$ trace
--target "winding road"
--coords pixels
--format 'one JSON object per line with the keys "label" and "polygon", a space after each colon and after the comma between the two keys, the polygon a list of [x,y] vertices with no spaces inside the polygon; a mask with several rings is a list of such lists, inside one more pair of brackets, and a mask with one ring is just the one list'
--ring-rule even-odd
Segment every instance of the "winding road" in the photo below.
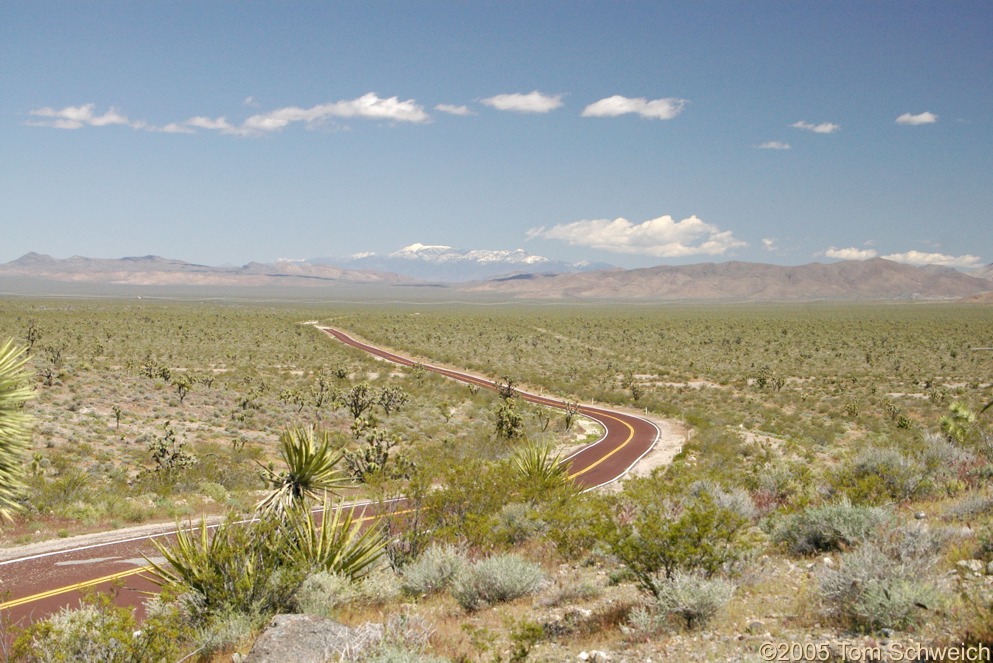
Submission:
{"label": "winding road", "polygon": [[[0,550],[0,640],[6,640],[4,625],[24,625],[53,613],[64,606],[76,606],[85,591],[115,591],[117,604],[134,606],[140,613],[143,601],[158,588],[143,574],[149,569],[144,557],[154,558],[157,553],[152,541],[171,537],[175,528],[170,523],[130,530],[130,535],[108,533],[69,538],[26,548]],[[618,480],[630,471],[658,442],[660,434],[655,424],[638,416],[601,407],[580,405],[577,412],[600,423],[606,432],[599,440],[580,449],[563,460],[569,463],[570,476],[587,491]],[[497,388],[493,381],[479,376],[417,361],[362,342],[338,329],[318,326],[321,331],[347,345],[402,366],[420,365],[427,370],[461,382],[489,389]],[[568,402],[518,390],[517,396],[529,402],[565,410]]]}

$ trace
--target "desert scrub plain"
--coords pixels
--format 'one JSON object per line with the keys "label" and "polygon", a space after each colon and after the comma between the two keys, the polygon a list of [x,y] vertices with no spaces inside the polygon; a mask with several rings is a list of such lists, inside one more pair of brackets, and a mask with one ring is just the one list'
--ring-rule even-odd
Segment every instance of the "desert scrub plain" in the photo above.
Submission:
{"label": "desert scrub plain", "polygon": [[[24,510],[2,532],[4,546],[144,521],[251,512],[281,471],[280,438],[296,426],[312,426],[345,455],[339,464],[352,484],[338,491],[349,497],[411,496],[411,505],[380,523],[378,557],[358,569],[268,558],[261,552],[246,595],[224,596],[214,585],[176,582],[153,612],[140,643],[107,637],[128,653],[115,660],[176,660],[196,649],[202,660],[225,660],[245,650],[274,611],[307,611],[357,626],[380,623],[378,642],[354,657],[377,660],[574,660],[583,652],[616,660],[763,660],[762,643],[809,644],[807,660],[853,660],[914,645],[993,646],[993,436],[989,403],[993,348],[993,308],[952,304],[614,307],[392,305],[388,307],[72,301],[10,299],[0,302],[0,336],[30,347],[37,396],[28,407],[36,418]],[[625,481],[621,489],[577,493],[554,472],[542,450],[568,447],[598,434],[583,422],[414,369],[395,367],[338,344],[306,323],[339,326],[375,344],[572,400],[623,406],[684,423],[692,434],[673,463]],[[127,632],[128,617],[95,598],[82,615],[63,615],[22,635],[20,654],[42,660],[78,656],[87,618],[101,623],[100,633]],[[281,536],[277,523],[248,534],[232,530],[213,554],[245,557],[254,542]]]}

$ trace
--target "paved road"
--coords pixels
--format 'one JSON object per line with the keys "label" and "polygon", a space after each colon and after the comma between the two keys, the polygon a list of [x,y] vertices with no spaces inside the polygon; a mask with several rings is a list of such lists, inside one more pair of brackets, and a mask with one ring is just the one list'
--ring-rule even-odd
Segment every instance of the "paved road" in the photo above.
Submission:
{"label": "paved road", "polygon": [[[580,405],[579,413],[599,422],[606,432],[600,440],[583,448],[566,459],[570,464],[570,474],[577,482],[590,489],[615,481],[626,474],[658,442],[659,430],[652,422],[635,415],[599,407]],[[332,328],[322,327],[323,331],[341,342],[391,362],[404,366],[412,366],[419,363],[425,369],[452,379],[490,389],[496,389],[497,385],[491,380],[475,375],[429,364],[417,362],[411,359],[359,341],[342,331]],[[518,390],[517,395],[527,401],[564,410],[568,402]]]}
{"label": "paved road", "polygon": [[[140,609],[149,592],[158,589],[147,577],[147,567],[143,554],[153,558],[157,553],[151,541],[167,539],[175,528],[170,525],[148,527],[142,535],[116,539],[112,536],[99,542],[79,543],[79,537],[65,540],[65,546],[34,554],[14,555],[0,561],[0,617],[13,624],[25,624],[51,614],[64,606],[76,606],[84,591],[107,591],[116,586],[118,603]],[[600,422],[606,432],[600,440],[581,449],[566,459],[570,464],[570,475],[588,490],[615,481],[629,471],[657,442],[660,433],[654,424],[637,416],[599,407],[581,405],[578,413]],[[342,342],[399,365],[411,366],[419,362],[358,341],[340,330],[321,328],[325,333]],[[497,387],[492,380],[442,367],[421,363],[425,369],[465,383],[491,389]],[[527,401],[557,408],[565,409],[567,402],[518,390],[517,395]]]}

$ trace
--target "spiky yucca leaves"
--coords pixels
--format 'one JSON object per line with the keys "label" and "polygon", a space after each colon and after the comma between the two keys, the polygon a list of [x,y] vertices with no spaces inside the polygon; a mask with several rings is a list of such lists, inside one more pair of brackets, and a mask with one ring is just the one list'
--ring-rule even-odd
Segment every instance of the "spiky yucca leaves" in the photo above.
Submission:
{"label": "spiky yucca leaves", "polygon": [[24,367],[28,359],[23,349],[15,346],[12,341],[7,341],[0,349],[0,521],[12,519],[12,514],[19,506],[18,499],[24,492],[23,476],[25,464],[24,454],[27,450],[30,437],[31,415],[23,410],[23,404],[34,395],[28,385],[28,374]]}
{"label": "spiky yucca leaves", "polygon": [[287,512],[287,554],[289,563],[306,568],[310,572],[322,571],[347,576],[354,580],[363,577],[374,569],[375,565],[385,553],[386,543],[377,524],[362,530],[364,518],[356,517],[356,506],[347,507],[341,502],[332,506],[325,497],[323,505],[323,517],[319,525],[312,511],[298,508]]}
{"label": "spiky yucca leaves", "polygon": [[553,454],[551,448],[547,446],[528,441],[525,445],[519,447],[514,451],[513,460],[515,466],[526,481],[537,483],[543,486],[553,486],[570,482],[569,473],[569,464],[562,462],[561,454]]}
{"label": "spiky yucca leaves", "polygon": [[262,618],[286,608],[293,593],[303,579],[304,572],[286,566],[282,550],[285,535],[280,522],[272,519],[238,523],[229,517],[212,533],[204,520],[197,526],[178,527],[174,543],[152,542],[164,560],[163,564],[147,558],[154,571],[153,583],[172,587],[189,598],[189,607],[196,616],[204,617],[230,611]]}
{"label": "spiky yucca leaves", "polygon": [[265,478],[270,484],[271,492],[257,504],[256,509],[259,513],[284,517],[292,508],[302,505],[308,498],[315,499],[328,492],[352,485],[349,474],[338,466],[344,457],[344,451],[331,449],[329,431],[316,432],[314,426],[290,428],[280,435],[280,454],[286,466],[286,471],[278,473],[269,468],[264,468]]}

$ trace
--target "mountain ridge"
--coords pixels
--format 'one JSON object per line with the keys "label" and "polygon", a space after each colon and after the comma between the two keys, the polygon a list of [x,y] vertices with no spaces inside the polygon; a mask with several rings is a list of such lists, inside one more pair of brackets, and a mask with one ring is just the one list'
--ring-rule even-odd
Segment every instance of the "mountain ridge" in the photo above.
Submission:
{"label": "mountain ridge", "polygon": [[[679,266],[667,265],[626,270],[617,268],[585,272],[555,273],[524,271],[466,283],[446,283],[436,286],[450,292],[496,295],[517,299],[615,299],[643,301],[753,301],[964,300],[982,303],[993,300],[993,270],[984,278],[941,267],[916,267],[879,258],[869,260],[787,266],[737,261],[699,263]],[[61,259],[33,252],[0,266],[0,281],[21,277],[47,282],[100,285],[228,287],[287,286],[335,288],[349,285],[424,286],[432,283],[385,271],[355,270],[297,260],[278,260],[272,263],[250,262],[238,267],[213,267],[150,255],[110,259],[97,259],[78,256]]]}
{"label": "mountain ridge", "polygon": [[384,255],[373,253],[362,253],[342,258],[317,258],[307,261],[313,264],[328,264],[343,268],[354,268],[393,272],[416,279],[449,283],[462,283],[522,273],[570,273],[614,268],[606,263],[570,263],[551,259],[530,253],[520,248],[511,250],[460,249],[445,245],[415,243]]}

